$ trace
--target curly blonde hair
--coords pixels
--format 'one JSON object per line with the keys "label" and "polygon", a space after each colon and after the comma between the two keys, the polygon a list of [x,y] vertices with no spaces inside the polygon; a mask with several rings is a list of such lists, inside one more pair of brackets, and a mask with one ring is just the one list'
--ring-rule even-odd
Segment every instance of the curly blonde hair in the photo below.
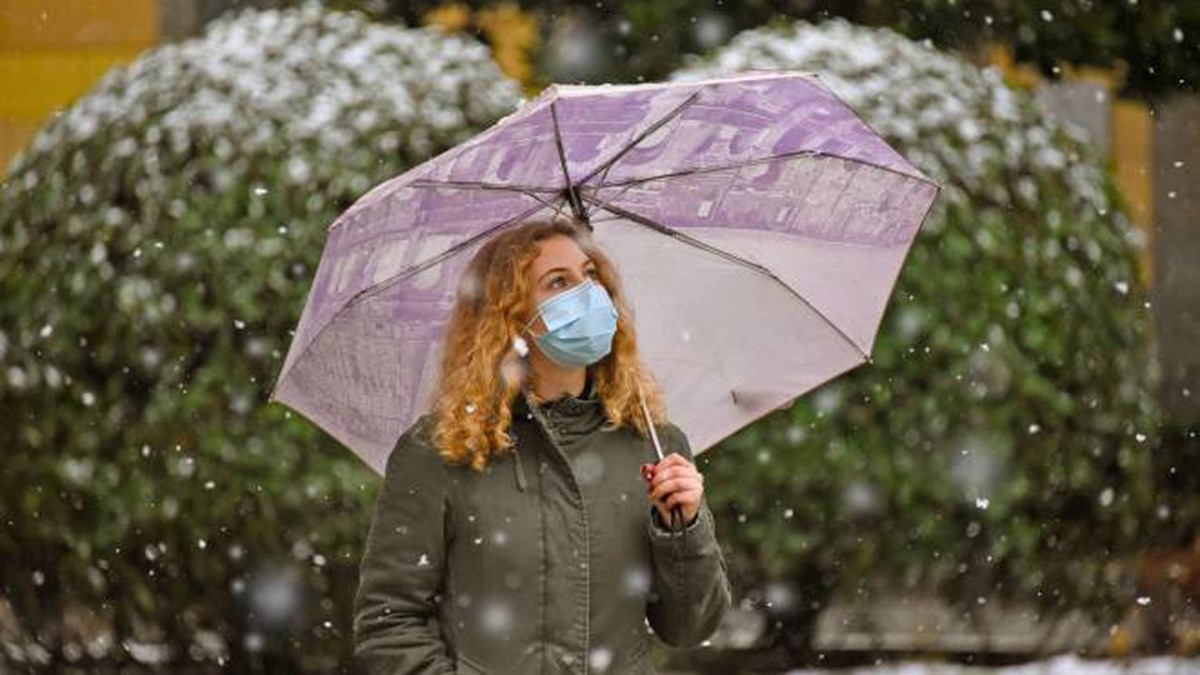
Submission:
{"label": "curly blonde hair", "polygon": [[631,425],[643,439],[650,433],[638,397],[639,382],[656,428],[666,422],[665,400],[651,372],[640,363],[635,329],[614,263],[593,240],[590,230],[568,215],[558,215],[527,220],[501,232],[482,245],[468,265],[460,281],[452,314],[446,327],[441,372],[433,397],[433,439],[443,460],[482,471],[492,456],[512,451],[513,440],[508,432],[512,422],[512,406],[524,385],[533,403],[542,403],[535,393],[536,373],[514,349],[514,338],[536,311],[529,271],[540,252],[539,242],[555,236],[568,236],[595,262],[597,281],[607,290],[619,315],[610,353],[591,367],[597,397],[602,398],[606,419],[604,428],[609,430]]}

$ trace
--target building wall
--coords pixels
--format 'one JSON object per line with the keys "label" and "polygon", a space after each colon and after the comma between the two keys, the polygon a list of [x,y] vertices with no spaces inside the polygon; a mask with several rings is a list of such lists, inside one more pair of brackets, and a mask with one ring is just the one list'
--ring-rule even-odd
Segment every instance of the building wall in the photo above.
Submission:
{"label": "building wall", "polygon": [[84,93],[112,66],[133,61],[144,50],[156,44],[159,38],[159,0],[39,0],[0,0],[0,166],[5,174],[11,161],[56,110],[67,105]]}
{"label": "building wall", "polygon": [[1157,280],[1152,292],[1159,359],[1163,370],[1162,403],[1175,419],[1185,424],[1200,423],[1200,97],[1176,95],[1155,107],[1153,130],[1157,150],[1153,168],[1155,210],[1159,215],[1155,223]]}
{"label": "building wall", "polygon": [[985,59],[1003,70],[1009,83],[1035,90],[1053,113],[1087,128],[1097,146],[1104,150],[1126,203],[1128,215],[1143,236],[1139,253],[1139,279],[1151,290],[1154,346],[1164,377],[1160,401],[1172,419],[1185,424],[1200,422],[1200,228],[1200,195],[1194,187],[1200,184],[1200,96],[1176,95],[1156,104],[1113,97],[1123,75],[1119,69],[1108,70],[1064,68],[1064,79],[1048,82],[1032,68],[1013,62],[1005,46],[995,46]]}
{"label": "building wall", "polygon": [[1077,124],[1089,133],[1094,144],[1107,159],[1108,169],[1113,171],[1120,190],[1127,203],[1128,214],[1143,236],[1144,244],[1139,252],[1139,277],[1146,287],[1152,286],[1154,267],[1153,227],[1155,202],[1153,179],[1154,137],[1149,106],[1141,101],[1115,97],[1123,76],[1121,69],[1076,68],[1064,63],[1062,79],[1046,80],[1034,66],[1014,62],[1006,45],[993,45],[986,52],[986,62],[999,68],[1010,85],[1031,90],[1058,118]]}
{"label": "building wall", "polygon": [[90,89],[108,69],[132,61],[144,51],[160,43],[184,39],[199,34],[207,22],[231,8],[283,6],[286,0],[0,0],[0,175],[7,174],[11,162],[30,141],[35,133],[59,109],[67,106]]}

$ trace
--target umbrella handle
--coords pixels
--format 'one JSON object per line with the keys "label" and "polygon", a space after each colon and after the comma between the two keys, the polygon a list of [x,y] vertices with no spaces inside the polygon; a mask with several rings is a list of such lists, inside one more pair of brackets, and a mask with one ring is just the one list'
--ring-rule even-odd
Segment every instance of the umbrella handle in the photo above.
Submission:
{"label": "umbrella handle", "polygon": [[664,458],[661,446],[646,403],[640,381],[636,383],[640,402],[646,422],[648,428],[651,436],[658,460],[662,461]]}
{"label": "umbrella handle", "polygon": [[[640,383],[636,382],[641,405],[659,462],[664,458],[661,446],[648,409]],[[671,521],[669,526],[672,531],[679,531],[683,529],[685,524],[680,505],[674,505],[671,510]]]}

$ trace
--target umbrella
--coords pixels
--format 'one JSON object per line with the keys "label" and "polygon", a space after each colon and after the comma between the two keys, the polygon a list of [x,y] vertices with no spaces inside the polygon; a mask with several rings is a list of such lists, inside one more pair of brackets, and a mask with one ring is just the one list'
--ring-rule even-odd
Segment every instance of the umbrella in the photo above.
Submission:
{"label": "umbrella", "polygon": [[618,265],[637,321],[642,357],[664,390],[671,419],[687,434],[694,455],[795,398],[869,359],[879,324],[910,245],[941,188],[904,159],[850,109],[814,72],[745,71],[717,79],[629,85],[554,85],[474,137],[372,188],[331,223],[315,278],[271,398],[308,417],[381,474],[395,441],[425,411],[440,365],[439,341],[464,267],[480,244],[503,229],[548,212],[570,210]]}

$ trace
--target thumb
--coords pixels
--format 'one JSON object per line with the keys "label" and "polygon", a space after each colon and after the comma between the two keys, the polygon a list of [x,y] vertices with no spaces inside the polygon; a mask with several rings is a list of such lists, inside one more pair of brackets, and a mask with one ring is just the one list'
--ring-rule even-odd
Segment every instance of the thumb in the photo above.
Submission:
{"label": "thumb", "polygon": [[651,463],[645,463],[640,466],[640,471],[643,479],[649,482],[655,474],[656,470],[656,465]]}

